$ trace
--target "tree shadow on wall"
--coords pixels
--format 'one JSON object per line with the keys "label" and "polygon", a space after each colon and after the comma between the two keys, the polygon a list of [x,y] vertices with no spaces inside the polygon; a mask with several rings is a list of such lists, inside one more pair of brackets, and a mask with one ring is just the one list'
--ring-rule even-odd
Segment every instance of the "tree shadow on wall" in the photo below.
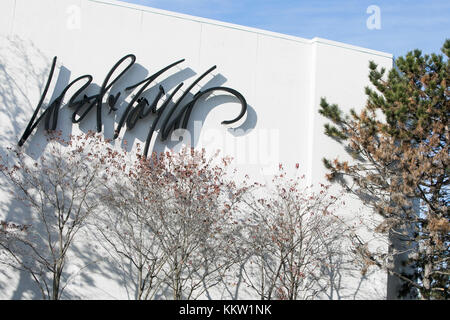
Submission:
{"label": "tree shadow on wall", "polygon": [[[49,71],[48,59],[33,43],[16,38],[0,38],[3,45],[0,48],[0,118],[2,123],[0,135],[0,154],[3,158],[6,154],[5,148],[17,143],[35,107],[34,99],[30,96],[36,96],[44,89],[46,77]],[[29,209],[13,198],[10,194],[18,190],[11,189],[3,174],[0,178],[0,191],[3,195],[0,201],[0,219],[24,225],[36,223],[30,218]],[[25,271],[15,271],[11,268],[1,268],[0,291],[5,292],[18,277],[17,287],[12,292],[11,299],[21,299],[28,296],[34,299],[41,297],[38,288],[34,285],[31,275]]]}
{"label": "tree shadow on wall", "polygon": [[[0,50],[0,116],[2,123],[0,135],[0,143],[2,147],[17,144],[33,114],[47,82],[51,67],[51,60],[30,41],[25,41],[18,37],[0,38],[0,42],[4,43]],[[46,106],[58,96],[70,81],[71,72],[62,65],[56,70],[46,98],[38,116],[45,110]],[[47,144],[43,121],[41,121],[24,146],[25,152],[34,159],[39,158]],[[62,138],[68,140],[72,132],[72,125],[70,119],[71,111],[63,107],[60,111],[59,119],[64,119],[65,121],[58,120],[58,128],[62,134]]]}
{"label": "tree shadow on wall", "polygon": [[18,141],[24,130],[27,122],[33,113],[37,103],[34,98],[39,96],[44,89],[46,78],[50,70],[49,59],[31,42],[25,41],[18,38],[11,38],[10,37],[0,39],[4,44],[0,50],[0,114],[2,118],[2,131],[0,137],[0,142],[2,146],[9,144],[13,141]]}
{"label": "tree shadow on wall", "polygon": [[[51,65],[51,59],[43,54],[33,43],[19,38],[5,38],[0,40],[5,44],[0,50],[0,115],[2,123],[0,138],[0,154],[6,162],[7,146],[15,147],[34,111],[47,81]],[[90,298],[98,296],[98,292],[102,290],[91,275],[100,274],[105,278],[115,281],[119,287],[123,285],[123,271],[113,264],[105,263],[105,257],[95,245],[81,243],[72,246],[69,261],[75,262],[64,272],[62,277],[64,281],[69,281],[69,285],[62,295],[64,299]],[[44,256],[49,254],[45,249],[46,228],[29,207],[14,198],[13,194],[17,194],[21,190],[7,182],[6,176],[0,175],[0,192],[2,196],[0,200],[0,220],[22,225],[30,225],[33,230],[35,245],[42,250]],[[14,263],[14,268],[8,266],[0,268],[0,291],[6,295],[0,295],[1,299],[42,299],[42,295],[30,272]],[[44,134],[43,120],[30,137],[24,146],[23,151],[33,159],[38,159],[43,153],[47,145],[47,140]],[[55,73],[47,98],[51,97],[47,102],[55,98],[69,82],[70,76],[68,69],[61,67],[59,74]],[[72,131],[71,115],[73,111],[64,106],[60,110],[58,122],[58,128],[62,133],[62,138],[67,141]],[[18,258],[22,261],[26,261],[26,267],[35,271],[39,268],[26,250],[16,252]],[[88,297],[78,288],[95,288],[97,292],[91,290],[92,295]],[[89,88],[90,92],[98,92],[100,87],[94,84]],[[8,257],[4,252],[0,252],[1,258]],[[103,290],[108,297],[118,298],[110,294]],[[71,282],[75,283],[74,290],[70,287]],[[49,276],[44,276],[46,281],[50,281]],[[42,110],[46,107],[44,103]],[[9,258],[7,262],[12,262]]]}
{"label": "tree shadow on wall", "polygon": [[[2,124],[0,135],[0,155],[6,155],[5,148],[18,142],[33,114],[47,81],[51,66],[51,57],[47,56],[30,41],[8,37],[0,40],[4,44],[0,49],[0,117]],[[134,298],[133,289],[129,282],[131,271],[109,262],[104,253],[91,243],[81,243],[73,246],[70,255],[75,263],[63,276],[65,280],[69,281],[69,285],[62,296],[63,299],[92,298],[103,290],[93,275],[97,274],[116,283],[118,287],[126,288],[128,297]],[[136,63],[131,70],[110,89],[111,94],[122,92],[118,105],[119,109],[117,113],[110,113],[107,104],[102,107],[103,132],[106,138],[111,138],[121,114],[132,96],[131,92],[125,92],[124,86],[140,82],[148,73],[146,68]],[[17,273],[11,269],[0,268],[0,291],[12,291],[12,296],[3,298],[22,299],[26,298],[39,299],[41,295],[28,272],[22,271]],[[32,225],[38,234],[43,234],[45,228],[32,215],[30,209],[9,195],[0,199],[0,219],[21,224]],[[167,93],[178,84],[193,77],[196,73],[190,68],[180,68],[177,72],[153,84],[142,94],[151,102],[156,95],[159,85],[163,85]],[[213,95],[206,99],[202,99],[194,109],[190,118],[203,123],[211,110],[223,103],[237,102],[235,98],[224,95]],[[23,148],[25,153],[35,160],[42,155],[47,145],[43,120],[29,138]],[[60,94],[68,83],[80,75],[72,75],[70,70],[62,66],[54,76],[46,100],[40,112],[41,115],[50,101]],[[133,130],[124,130],[124,139],[129,139],[131,143],[122,146],[130,151],[134,142],[144,143],[152,118],[139,122]],[[68,140],[73,130],[71,118],[73,111],[63,104],[60,110],[57,129],[61,131],[63,139]],[[96,129],[95,118],[95,111],[91,110],[89,116],[78,125],[79,131],[86,132]],[[211,75],[205,87],[219,86],[226,82],[226,78],[219,74]],[[256,112],[251,112],[241,127],[251,129],[256,126]],[[97,94],[101,87],[94,82],[104,79],[94,79],[94,81],[84,93]],[[0,189],[2,195],[7,195],[12,191],[2,175]],[[156,151],[175,146],[177,142],[162,143],[158,142],[155,146]],[[10,289],[13,280],[17,280],[16,288]],[[186,100],[194,97],[192,93],[186,96]],[[102,292],[108,296],[114,298],[110,293]],[[85,294],[90,291],[91,296]],[[75,285],[71,286],[72,280]]]}

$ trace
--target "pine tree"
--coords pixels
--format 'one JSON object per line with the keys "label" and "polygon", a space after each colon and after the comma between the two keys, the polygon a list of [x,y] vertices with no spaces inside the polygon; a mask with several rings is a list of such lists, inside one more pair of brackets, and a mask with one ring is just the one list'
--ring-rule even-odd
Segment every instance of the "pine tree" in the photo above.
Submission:
{"label": "pine tree", "polygon": [[[366,87],[367,103],[361,111],[350,110],[350,114],[344,114],[336,104],[330,104],[322,97],[319,112],[334,123],[325,125],[325,133],[343,144],[355,161],[344,161],[324,159],[324,164],[329,171],[327,179],[345,184],[350,192],[360,196],[364,203],[374,209],[374,214],[381,215],[382,221],[373,231],[383,233],[403,243],[408,257],[404,262],[414,271],[409,274],[398,272],[388,263],[385,256],[367,250],[364,242],[358,238],[360,253],[369,262],[400,278],[405,285],[400,295],[413,291],[422,299],[447,299],[449,295],[449,244],[450,240],[449,203],[449,125],[448,120],[450,109],[449,95],[450,53],[450,39],[446,39],[442,49],[443,54],[423,55],[420,50],[415,50],[395,60],[395,67],[388,72],[370,61],[369,79],[374,88]],[[392,250],[391,258],[404,252]]]}

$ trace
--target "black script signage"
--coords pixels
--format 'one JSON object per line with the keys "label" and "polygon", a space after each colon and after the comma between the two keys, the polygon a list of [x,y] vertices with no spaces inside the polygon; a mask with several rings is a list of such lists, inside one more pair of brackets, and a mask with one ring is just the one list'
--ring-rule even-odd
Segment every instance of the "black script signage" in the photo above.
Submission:
{"label": "black script signage", "polygon": [[[182,103],[184,98],[189,94],[198,83],[217,67],[213,66],[196,79],[170,107],[169,106],[175,95],[184,84],[180,83],[167,98],[161,106],[157,108],[158,103],[165,94],[164,88],[160,85],[157,96],[150,102],[142,96],[145,90],[159,77],[167,71],[185,60],[181,59],[163,68],[149,77],[135,84],[125,88],[125,91],[139,89],[125,109],[114,132],[114,140],[118,137],[125,123],[128,130],[132,130],[138,121],[147,117],[151,113],[157,115],[149,129],[144,150],[143,156],[147,157],[151,140],[157,125],[161,122],[160,135],[162,141],[166,140],[172,131],[178,129],[186,129],[188,124],[191,113],[200,98],[214,91],[223,91],[236,97],[241,105],[241,112],[235,119],[222,121],[222,125],[229,125],[241,120],[247,111],[247,103],[242,94],[232,88],[224,87],[212,87],[196,93],[189,102]],[[82,75],[68,84],[58,97],[54,99],[38,118],[38,115],[49,89],[55,69],[57,57],[54,57],[47,82],[38,104],[18,144],[22,146],[40,122],[44,119],[45,130],[49,131],[56,130],[59,111],[65,96],[69,89],[77,85],[81,87],[70,97],[67,105],[74,110],[72,117],[72,123],[80,123],[94,107],[96,111],[97,121],[97,132],[102,132],[102,108],[105,97],[111,88],[136,62],[136,55],[130,54],[120,59],[111,69],[104,80],[98,94],[92,96],[82,95],[84,91],[92,82],[94,78],[90,75]],[[110,94],[106,100],[111,112],[118,110],[116,106],[121,94],[120,92],[114,96]],[[121,66],[125,66],[122,72],[113,78],[114,72]]]}

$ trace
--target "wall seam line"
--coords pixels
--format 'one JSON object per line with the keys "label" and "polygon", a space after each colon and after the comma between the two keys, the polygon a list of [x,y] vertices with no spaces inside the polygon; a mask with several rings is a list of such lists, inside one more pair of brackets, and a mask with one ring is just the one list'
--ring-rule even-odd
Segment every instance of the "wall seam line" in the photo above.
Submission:
{"label": "wall seam line", "polygon": [[317,73],[316,75],[317,69],[317,44],[312,42],[312,63],[310,93],[310,104],[308,118],[308,123],[309,121],[308,128],[308,157],[307,180],[307,184],[310,185],[312,184],[313,165],[314,137],[314,128],[315,130],[314,121],[314,117],[316,102],[316,91]]}
{"label": "wall seam line", "polygon": [[13,12],[11,24],[9,30],[10,28],[9,32],[11,36],[13,34],[15,18],[16,12],[17,0],[14,0]]}

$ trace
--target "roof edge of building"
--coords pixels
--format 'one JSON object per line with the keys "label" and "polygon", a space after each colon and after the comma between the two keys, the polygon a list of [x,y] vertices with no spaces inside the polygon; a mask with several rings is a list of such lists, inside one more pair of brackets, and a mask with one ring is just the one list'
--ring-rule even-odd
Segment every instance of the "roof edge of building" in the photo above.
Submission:
{"label": "roof edge of building", "polygon": [[329,45],[370,54],[381,56],[393,59],[393,54],[348,44],[341,42],[315,37],[312,39],[308,39],[276,32],[250,27],[235,24],[226,22],[179,13],[131,3],[125,2],[118,0],[87,0],[93,2],[106,4],[128,8],[146,12],[169,16],[181,19],[193,21],[213,25],[220,26],[232,29],[264,35],[307,44],[317,43]]}

